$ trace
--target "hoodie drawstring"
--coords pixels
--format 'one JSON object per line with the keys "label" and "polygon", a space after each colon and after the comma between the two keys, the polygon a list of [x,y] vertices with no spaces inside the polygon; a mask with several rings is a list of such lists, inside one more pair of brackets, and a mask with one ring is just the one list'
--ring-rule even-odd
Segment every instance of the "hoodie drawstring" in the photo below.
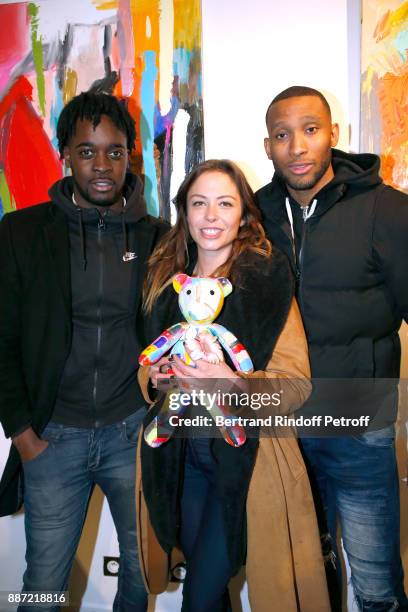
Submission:
{"label": "hoodie drawstring", "polygon": [[[122,261],[127,262],[137,258],[136,253],[128,251],[128,232],[125,220],[125,214],[126,200],[123,196],[123,202],[121,214],[122,239],[123,243],[123,250]],[[85,271],[87,267],[86,248],[85,236],[82,213],[82,209],[75,200],[74,194],[72,196],[72,200],[78,213],[80,241],[81,245],[81,252],[83,263],[83,270]],[[106,226],[104,218],[98,209],[96,209],[99,215],[98,228],[105,230]]]}
{"label": "hoodie drawstring", "polygon": [[[291,242],[294,261],[297,271],[297,275],[300,276],[300,270],[299,270],[302,254],[304,235],[305,228],[303,228],[302,235],[302,242],[299,253],[299,258],[297,257],[296,252],[295,236],[293,215],[292,210],[290,205],[290,201],[287,196],[285,199],[285,204],[287,215],[289,221],[291,232]],[[306,223],[309,218],[314,214],[317,204],[317,199],[314,199],[312,203],[307,207],[302,208],[303,223]]]}
{"label": "hoodie drawstring", "polygon": [[83,270],[85,271],[87,266],[86,251],[86,247],[84,231],[83,224],[82,211],[81,207],[77,206],[76,210],[77,210],[79,217],[79,229],[81,248],[81,252],[83,264]]}
{"label": "hoodie drawstring", "polygon": [[[295,239],[294,226],[292,210],[291,209],[290,202],[288,196],[285,199],[285,205],[288,218],[290,224],[293,243],[294,245]],[[307,207],[302,208],[303,221],[305,222],[314,214],[317,204],[317,199],[314,199],[312,203]]]}
{"label": "hoodie drawstring", "polygon": [[126,261],[125,257],[127,256],[128,250],[128,238],[127,227],[125,221],[125,216],[124,205],[121,212],[122,233],[123,245],[123,255],[122,257],[123,261]]}
{"label": "hoodie drawstring", "polygon": [[125,221],[125,214],[126,200],[123,196],[123,205],[121,214],[123,242],[124,252],[122,256],[122,261],[127,262],[137,258],[136,253],[129,251],[128,238],[128,232],[127,227]]}
{"label": "hoodie drawstring", "polygon": [[286,210],[291,230],[291,234],[292,238],[291,243],[294,261],[296,266],[297,264],[296,250],[295,243],[295,237],[294,228],[293,215],[288,196],[287,198],[286,196],[285,201]]}

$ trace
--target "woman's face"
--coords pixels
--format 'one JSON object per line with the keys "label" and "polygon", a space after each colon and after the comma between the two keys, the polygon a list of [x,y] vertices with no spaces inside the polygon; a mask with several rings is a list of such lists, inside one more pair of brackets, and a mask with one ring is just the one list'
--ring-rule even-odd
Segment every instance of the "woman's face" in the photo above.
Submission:
{"label": "woman's face", "polygon": [[223,264],[229,257],[233,242],[236,238],[240,227],[243,223],[242,218],[243,205],[236,185],[228,175],[220,171],[208,171],[199,176],[190,187],[187,196],[187,219],[190,235],[197,245],[199,258],[205,255],[215,258],[217,267]]}

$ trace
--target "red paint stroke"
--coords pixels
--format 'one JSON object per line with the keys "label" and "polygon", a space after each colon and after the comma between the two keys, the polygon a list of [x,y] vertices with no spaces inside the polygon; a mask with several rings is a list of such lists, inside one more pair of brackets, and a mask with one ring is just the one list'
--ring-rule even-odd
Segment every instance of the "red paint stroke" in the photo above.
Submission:
{"label": "red paint stroke", "polygon": [[62,177],[62,165],[43,127],[42,121],[36,113],[31,103],[32,97],[32,86],[25,77],[19,77],[0,104],[0,126],[1,130],[0,145],[0,163],[4,169],[7,182],[10,192],[15,201],[17,209],[23,208],[49,200],[48,191],[51,185]]}
{"label": "red paint stroke", "polygon": [[0,64],[9,63],[11,57],[18,61],[25,55],[28,47],[28,36],[29,30],[28,26],[27,3],[17,3],[15,4],[4,4],[0,6]]}

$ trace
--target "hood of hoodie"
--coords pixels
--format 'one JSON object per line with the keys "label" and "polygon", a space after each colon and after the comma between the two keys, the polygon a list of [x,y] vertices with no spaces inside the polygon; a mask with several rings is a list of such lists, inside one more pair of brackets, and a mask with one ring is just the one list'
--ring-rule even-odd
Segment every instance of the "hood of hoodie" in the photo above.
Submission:
{"label": "hood of hoodie", "polygon": [[368,153],[362,154],[358,154],[346,153],[337,149],[332,149],[332,164],[335,176],[332,180],[325,188],[334,187],[340,184],[348,185],[364,189],[373,187],[383,182],[379,175],[380,165],[380,159],[377,155]]}
{"label": "hood of hoodie", "polygon": [[[126,223],[136,222],[147,215],[146,204],[142,192],[143,187],[140,178],[127,172],[123,194],[126,200],[126,205],[123,210],[124,219]],[[51,199],[64,213],[71,221],[78,222],[77,206],[73,202],[72,198],[73,190],[73,177],[66,177],[57,182],[50,188],[49,193]],[[86,225],[93,225],[97,222],[101,215],[97,208],[81,208],[82,222]],[[108,207],[103,212],[103,218],[108,224],[119,225],[123,223],[122,213],[116,213]]]}
{"label": "hood of hoodie", "polygon": [[[382,179],[379,175],[380,163],[379,157],[374,154],[350,154],[337,149],[332,149],[332,164],[334,172],[334,178],[321,189],[314,197],[317,201],[316,215],[322,214],[336,202],[350,189],[363,190],[370,189],[382,183]],[[289,196],[286,185],[282,179],[275,173],[271,182],[256,193],[258,203],[266,219],[273,219],[280,216],[285,208],[285,198]]]}

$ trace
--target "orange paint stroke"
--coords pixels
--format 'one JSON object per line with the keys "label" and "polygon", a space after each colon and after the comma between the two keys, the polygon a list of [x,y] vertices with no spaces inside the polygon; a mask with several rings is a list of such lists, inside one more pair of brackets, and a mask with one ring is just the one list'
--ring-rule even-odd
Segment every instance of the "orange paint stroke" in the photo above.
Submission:
{"label": "orange paint stroke", "polygon": [[401,74],[396,75],[388,73],[378,80],[378,98],[382,123],[382,133],[381,150],[384,152],[382,156],[382,174],[385,182],[398,187],[407,167],[408,155],[408,65],[406,64]]}
{"label": "orange paint stroke", "polygon": [[[134,167],[140,169],[142,157],[142,152],[143,148],[140,136],[141,132],[140,126],[142,121],[141,102],[141,85],[143,72],[145,68],[144,59],[144,53],[147,51],[152,51],[156,53],[156,65],[158,69],[160,47],[159,32],[160,4],[159,0],[121,0],[124,9],[126,4],[127,12],[130,12],[132,26],[134,46],[134,68],[133,77],[134,83],[133,92],[129,100],[128,107],[130,112],[135,120],[137,136],[136,145],[136,160],[134,160]],[[155,86],[155,99],[158,100],[159,88],[159,80],[157,79]],[[150,38],[147,34],[147,28],[146,26],[147,18],[149,18],[150,24]]]}
{"label": "orange paint stroke", "polygon": [[383,40],[391,34],[394,36],[400,31],[406,30],[408,17],[408,1],[405,1],[399,8],[394,11],[388,10],[380,20],[375,29],[373,36],[375,38],[377,43]]}

